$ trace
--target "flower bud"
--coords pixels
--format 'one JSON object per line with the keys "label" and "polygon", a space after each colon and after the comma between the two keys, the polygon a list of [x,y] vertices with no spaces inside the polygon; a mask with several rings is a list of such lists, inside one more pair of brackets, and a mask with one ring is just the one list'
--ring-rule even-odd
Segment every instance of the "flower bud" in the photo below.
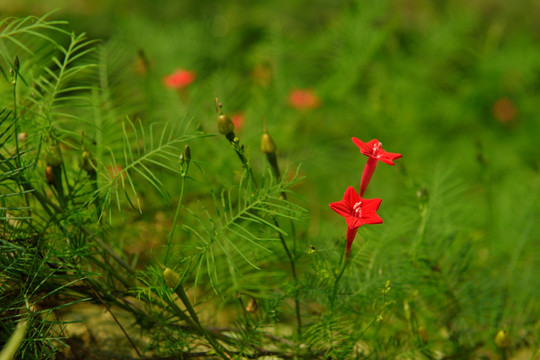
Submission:
{"label": "flower bud", "polygon": [[252,313],[256,312],[258,307],[257,302],[254,298],[251,298],[249,302],[246,307],[246,311],[250,313]]}
{"label": "flower bud", "polygon": [[181,152],[179,156],[179,164],[182,166],[185,162],[185,157],[184,152]]}
{"label": "flower bud", "polygon": [[419,339],[424,343],[427,343],[429,340],[429,334],[426,329],[422,326],[419,326],[417,330]]}
{"label": "flower bud", "polygon": [[18,56],[16,55],[14,58],[13,62],[14,68],[17,71],[17,73],[20,68],[20,64]]}
{"label": "flower bud", "polygon": [[23,142],[25,142],[27,139],[27,133],[25,132],[19,132],[17,138],[18,136],[18,141]]}
{"label": "flower bud", "polygon": [[180,283],[181,279],[179,274],[173,270],[167,267],[163,272],[163,276],[166,283],[168,287],[175,289],[179,283]]}
{"label": "flower bud", "polygon": [[52,166],[47,166],[45,170],[45,177],[47,181],[49,184],[54,186],[55,184],[54,176]]}
{"label": "flower bud", "polygon": [[184,151],[185,161],[188,162],[191,160],[191,153],[189,145],[185,145]]}
{"label": "flower bud", "polygon": [[265,131],[262,136],[261,141],[261,151],[266,154],[275,154],[276,152],[276,146],[272,138],[269,133]]}
{"label": "flower bud", "polygon": [[505,348],[510,346],[511,344],[511,339],[508,333],[505,329],[501,329],[496,335],[494,340],[496,345],[500,348]]}
{"label": "flower bud", "polygon": [[217,123],[219,133],[223,135],[228,135],[232,133],[234,133],[234,125],[230,118],[227,115],[223,114],[218,116],[218,125]]}
{"label": "flower bud", "polygon": [[425,186],[423,184],[420,189],[417,190],[416,195],[418,199],[427,202],[429,198],[429,194]]}
{"label": "flower bud", "polygon": [[91,153],[85,150],[82,154],[82,160],[81,165],[83,169],[84,170],[88,173],[95,173],[97,166],[96,162]]}

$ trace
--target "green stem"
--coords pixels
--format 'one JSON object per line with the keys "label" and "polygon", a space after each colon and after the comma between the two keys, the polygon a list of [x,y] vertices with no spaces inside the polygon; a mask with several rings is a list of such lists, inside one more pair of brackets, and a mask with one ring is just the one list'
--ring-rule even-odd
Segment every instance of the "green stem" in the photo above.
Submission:
{"label": "green stem", "polygon": [[245,151],[242,146],[239,146],[239,144],[238,140],[235,136],[234,133],[229,133],[231,134],[226,135],[227,140],[229,141],[246,170],[247,170],[252,182],[256,189],[258,186],[256,180],[253,174],[252,169],[250,165],[248,160],[245,155]]}
{"label": "green stem", "polygon": [[420,221],[416,243],[414,245],[414,256],[417,257],[419,253],[422,242],[423,242],[426,228],[428,216],[428,204],[423,204],[423,205],[420,210]]}
{"label": "green stem", "polygon": [[171,230],[169,236],[167,244],[167,246],[164,259],[164,265],[167,266],[169,254],[173,236],[175,231],[180,211],[182,204],[183,197],[185,184],[185,176],[186,175],[182,174],[182,178],[181,185],[180,195],[173,222]]}
{"label": "green stem", "polygon": [[[295,308],[297,323],[297,331],[298,339],[301,339],[302,331],[301,333],[302,324],[300,306],[298,294],[298,284],[299,284],[297,276],[294,258],[291,253],[288,247],[282,234],[279,233],[280,240],[284,248],[290,263],[292,275],[294,280],[295,291],[294,292]],[[266,157],[271,167],[273,174],[277,181],[280,181],[281,175],[278,164],[276,153],[272,152],[273,153],[266,153]],[[296,233],[294,223],[291,219],[290,221],[291,229],[293,240],[293,250],[296,254]],[[287,198],[286,194],[283,190],[281,193],[281,196],[285,201]],[[275,225],[279,228],[279,224],[276,218],[274,216],[274,221]]]}
{"label": "green stem", "polygon": [[13,103],[14,109],[13,113],[15,122],[14,121],[15,140],[17,157],[15,157],[17,167],[21,167],[20,161],[20,157],[18,156],[20,152],[19,145],[18,137],[19,131],[18,127],[17,110],[17,90],[16,92],[17,84],[17,80],[18,70],[14,71],[12,83],[13,83]]}
{"label": "green stem", "polygon": [[335,299],[337,295],[337,292],[338,284],[343,275],[345,270],[349,264],[350,263],[349,258],[350,257],[346,255],[344,260],[341,261],[341,267],[340,271],[335,279],[330,303],[332,308],[334,307]]}
{"label": "green stem", "polygon": [[191,317],[198,327],[203,335],[221,357],[225,359],[232,359],[226,352],[223,348],[213,337],[201,324],[199,320],[198,316],[196,312],[188,298],[181,283],[176,287],[175,291],[186,308]]}
{"label": "green stem", "polygon": [[[17,113],[18,108],[17,103],[17,85],[18,73],[19,69],[15,69],[13,76],[13,103],[14,111],[13,109],[14,123],[14,134],[16,149],[15,164],[16,162],[17,167],[21,167],[20,154],[19,137],[18,139],[19,133]],[[28,217],[31,219],[28,221],[32,221],[31,210],[29,198],[27,193],[24,193],[25,202],[28,209]],[[23,190],[19,182],[18,186],[20,190]]]}
{"label": "green stem", "polygon": [[[302,324],[301,318],[300,305],[298,295],[298,284],[299,284],[297,276],[295,262],[293,257],[288,247],[282,234],[278,233],[281,242],[283,246],[290,263],[292,275],[294,280],[294,288],[295,286],[294,294],[295,308],[297,324],[297,333],[299,340],[302,334],[301,332]],[[279,229],[279,224],[276,218],[274,217],[274,223]]]}

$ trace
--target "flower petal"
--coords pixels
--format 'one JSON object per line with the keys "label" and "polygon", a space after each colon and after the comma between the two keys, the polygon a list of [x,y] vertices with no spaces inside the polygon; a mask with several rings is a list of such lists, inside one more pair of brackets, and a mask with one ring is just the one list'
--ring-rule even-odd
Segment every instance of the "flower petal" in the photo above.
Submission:
{"label": "flower petal", "polygon": [[375,199],[364,199],[363,202],[362,210],[365,212],[376,212],[378,209],[382,201],[382,200],[377,198]]}
{"label": "flower petal", "polygon": [[355,144],[360,150],[362,154],[367,155],[370,153],[370,149],[368,145],[359,139],[355,137],[352,137],[352,140]]}
{"label": "flower petal", "polygon": [[368,213],[363,216],[363,220],[365,224],[378,224],[383,223],[383,221],[375,212],[371,212],[369,213]]}
{"label": "flower petal", "polygon": [[394,165],[393,160],[397,159],[402,157],[402,154],[396,153],[390,153],[385,151],[381,149],[380,152],[380,156],[378,159],[383,162],[385,163],[393,166]]}
{"label": "flower petal", "polygon": [[361,226],[365,223],[363,219],[351,216],[347,216],[346,219],[347,225],[351,228],[357,228]]}
{"label": "flower petal", "polygon": [[351,209],[349,205],[343,200],[329,204],[330,208],[340,215],[346,217],[346,216],[350,216],[351,212]]}
{"label": "flower petal", "polygon": [[351,210],[349,211],[352,211],[353,206],[355,203],[364,200],[358,194],[353,187],[349,186],[346,190],[344,196],[343,201],[347,201],[348,205]]}

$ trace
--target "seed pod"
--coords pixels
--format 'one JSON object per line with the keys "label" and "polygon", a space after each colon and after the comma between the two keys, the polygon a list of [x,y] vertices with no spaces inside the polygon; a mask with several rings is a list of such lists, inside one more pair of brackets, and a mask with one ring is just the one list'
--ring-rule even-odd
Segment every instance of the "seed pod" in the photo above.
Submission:
{"label": "seed pod", "polygon": [[25,132],[20,132],[18,135],[18,141],[23,142],[25,142],[27,139],[27,133]]}
{"label": "seed pod", "polygon": [[54,177],[53,170],[52,166],[47,166],[45,170],[45,177],[48,183],[53,186],[55,185],[55,181]]}
{"label": "seed pod", "polygon": [[218,132],[223,135],[225,135],[231,142],[234,137],[234,125],[230,118],[225,114],[222,113],[222,105],[216,96],[215,101],[216,110],[218,114],[217,122]]}
{"label": "seed pod", "polygon": [[168,287],[175,289],[179,283],[180,283],[181,279],[179,274],[173,270],[167,267],[163,272],[163,276],[166,283]]}
{"label": "seed pod", "polygon": [[262,136],[261,141],[261,151],[266,154],[275,154],[276,152],[276,146],[272,138],[269,133],[265,131]]}
{"label": "seed pod", "polygon": [[500,348],[505,348],[510,346],[511,344],[511,339],[508,333],[505,329],[501,329],[496,335],[494,340],[496,345]]}
{"label": "seed pod", "polygon": [[217,122],[218,132],[223,135],[228,135],[232,133],[234,133],[234,125],[231,120],[227,115],[223,114],[218,116]]}

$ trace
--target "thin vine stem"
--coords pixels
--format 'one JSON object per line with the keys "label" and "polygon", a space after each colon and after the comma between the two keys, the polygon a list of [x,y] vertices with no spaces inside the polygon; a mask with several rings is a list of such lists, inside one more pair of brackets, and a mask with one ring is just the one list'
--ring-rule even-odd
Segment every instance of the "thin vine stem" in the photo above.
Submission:
{"label": "thin vine stem", "polygon": [[338,284],[343,275],[345,270],[348,266],[350,262],[349,256],[345,256],[345,259],[341,261],[341,268],[336,278],[335,279],[330,303],[332,308],[334,307],[335,301],[337,294],[337,292]]}
{"label": "thin vine stem", "polygon": [[179,216],[179,215],[182,205],[184,191],[186,179],[186,175],[182,174],[180,193],[180,194],[173,222],[167,243],[167,245],[163,263],[166,267],[167,265],[172,241],[177,224]]}
{"label": "thin vine stem", "polygon": [[[302,329],[302,324],[300,306],[298,294],[298,286],[299,282],[298,280],[294,258],[291,253],[282,234],[278,233],[281,242],[283,246],[290,263],[291,269],[292,274],[294,282],[294,294],[295,308],[297,324],[297,333],[299,340],[302,335],[301,327]],[[279,228],[279,224],[276,218],[274,216],[274,221],[275,225]]]}
{"label": "thin vine stem", "polygon": [[[302,325],[300,305],[298,294],[298,279],[296,271],[296,267],[294,258],[288,247],[284,238],[281,232],[278,232],[280,240],[283,246],[290,263],[295,288],[294,291],[295,309],[297,324],[297,335],[300,340],[302,333],[301,329]],[[242,163],[247,170],[250,177],[255,188],[258,187],[248,161],[244,154],[243,148],[239,148],[237,139],[228,137],[227,138],[231,143]],[[277,166],[277,160],[271,163],[274,173],[279,175],[279,169]],[[279,224],[275,216],[273,216],[273,220],[276,227],[280,228]],[[296,249],[296,239],[294,242],[294,246]]]}

